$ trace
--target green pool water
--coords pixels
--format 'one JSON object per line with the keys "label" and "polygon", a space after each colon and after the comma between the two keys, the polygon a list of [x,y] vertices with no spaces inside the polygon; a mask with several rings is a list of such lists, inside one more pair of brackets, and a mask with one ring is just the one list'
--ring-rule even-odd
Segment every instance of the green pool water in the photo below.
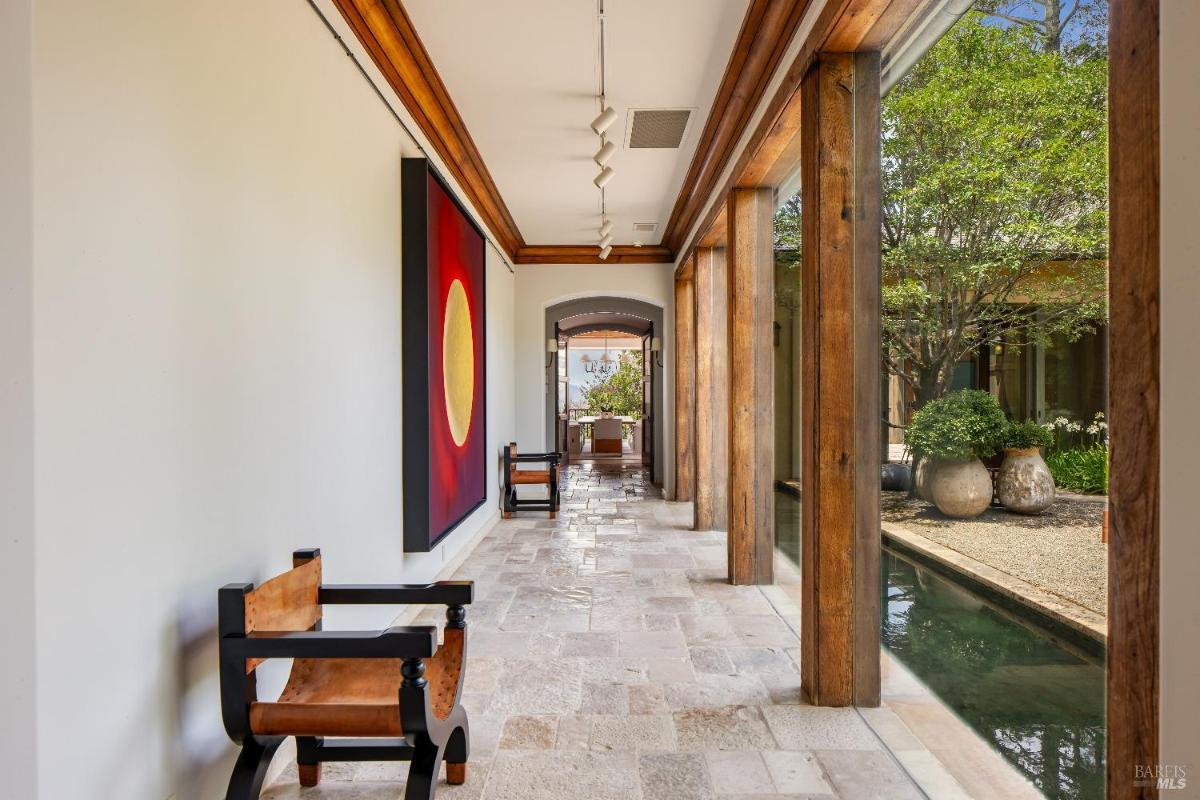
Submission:
{"label": "green pool water", "polygon": [[884,646],[965,721],[1052,800],[1084,800],[1104,797],[1104,668],[1100,658],[1045,631],[1014,612],[992,604],[966,586],[885,548],[882,557],[882,635]]}

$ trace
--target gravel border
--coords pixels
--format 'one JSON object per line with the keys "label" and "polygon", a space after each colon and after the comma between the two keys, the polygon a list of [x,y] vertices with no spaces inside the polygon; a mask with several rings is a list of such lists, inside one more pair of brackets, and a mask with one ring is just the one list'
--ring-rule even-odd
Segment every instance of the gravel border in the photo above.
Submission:
{"label": "gravel border", "polygon": [[1041,515],[1026,516],[991,507],[976,519],[960,520],[946,518],[932,505],[898,492],[883,492],[882,515],[884,521],[897,523],[922,536],[1104,616],[1107,609],[1107,547],[1100,539],[1104,499],[1081,496],[1060,496],[1052,507]]}

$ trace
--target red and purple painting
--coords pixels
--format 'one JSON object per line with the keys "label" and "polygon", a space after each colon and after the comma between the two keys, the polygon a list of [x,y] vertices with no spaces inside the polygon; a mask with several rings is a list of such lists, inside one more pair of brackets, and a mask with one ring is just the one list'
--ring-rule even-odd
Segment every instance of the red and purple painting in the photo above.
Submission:
{"label": "red and purple painting", "polygon": [[402,178],[402,268],[404,447],[404,539],[407,552],[429,551],[486,499],[486,408],[484,322],[485,241],[482,234],[425,159],[404,159]]}

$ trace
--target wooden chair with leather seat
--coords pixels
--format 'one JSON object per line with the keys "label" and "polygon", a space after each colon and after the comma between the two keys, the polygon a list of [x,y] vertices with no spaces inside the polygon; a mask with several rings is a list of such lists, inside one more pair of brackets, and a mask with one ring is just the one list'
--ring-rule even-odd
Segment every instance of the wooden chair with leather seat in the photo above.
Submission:
{"label": "wooden chair with leather seat", "polygon": [[[321,557],[319,548],[295,551],[292,569],[259,585],[235,583],[219,589],[219,665],[223,720],[229,736],[242,747],[227,788],[226,800],[253,800],[258,797],[272,756],[288,735],[296,738],[300,784],[313,787],[319,782],[321,762],[411,760],[405,800],[432,800],[443,759],[449,784],[465,783],[469,744],[468,717],[459,702],[463,682],[466,637],[465,606],[473,601],[473,582],[450,581],[424,585],[330,585],[321,583]],[[445,604],[447,620],[440,648],[435,626],[392,627],[379,631],[322,631],[323,606],[331,604]],[[256,668],[270,658],[294,658],[287,684],[276,701],[259,701],[256,689]]]}
{"label": "wooden chair with leather seat", "polygon": [[621,454],[623,450],[623,422],[619,419],[609,417],[596,419],[593,425],[593,454]]}
{"label": "wooden chair with leather seat", "polygon": [[[504,450],[504,461],[503,472],[505,479],[505,488],[502,505],[503,518],[511,518],[512,514],[520,509],[541,510],[548,510],[550,519],[554,519],[559,506],[560,466],[561,454],[557,452],[539,453],[518,453],[516,443],[512,442]],[[516,490],[517,485],[546,485],[548,490],[547,499],[533,498],[519,499]],[[519,469],[518,465],[525,463],[546,464],[546,469]]]}

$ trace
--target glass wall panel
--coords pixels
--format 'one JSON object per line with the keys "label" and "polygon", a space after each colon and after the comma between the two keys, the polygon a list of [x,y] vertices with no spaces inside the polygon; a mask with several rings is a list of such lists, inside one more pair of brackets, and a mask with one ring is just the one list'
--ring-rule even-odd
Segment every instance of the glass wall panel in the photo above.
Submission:
{"label": "glass wall panel", "polygon": [[783,204],[776,216],[774,346],[775,461],[776,549],[797,569],[800,562],[800,513],[801,437],[800,401],[801,383],[801,303],[800,288],[801,256],[799,244],[800,209],[798,195]]}

